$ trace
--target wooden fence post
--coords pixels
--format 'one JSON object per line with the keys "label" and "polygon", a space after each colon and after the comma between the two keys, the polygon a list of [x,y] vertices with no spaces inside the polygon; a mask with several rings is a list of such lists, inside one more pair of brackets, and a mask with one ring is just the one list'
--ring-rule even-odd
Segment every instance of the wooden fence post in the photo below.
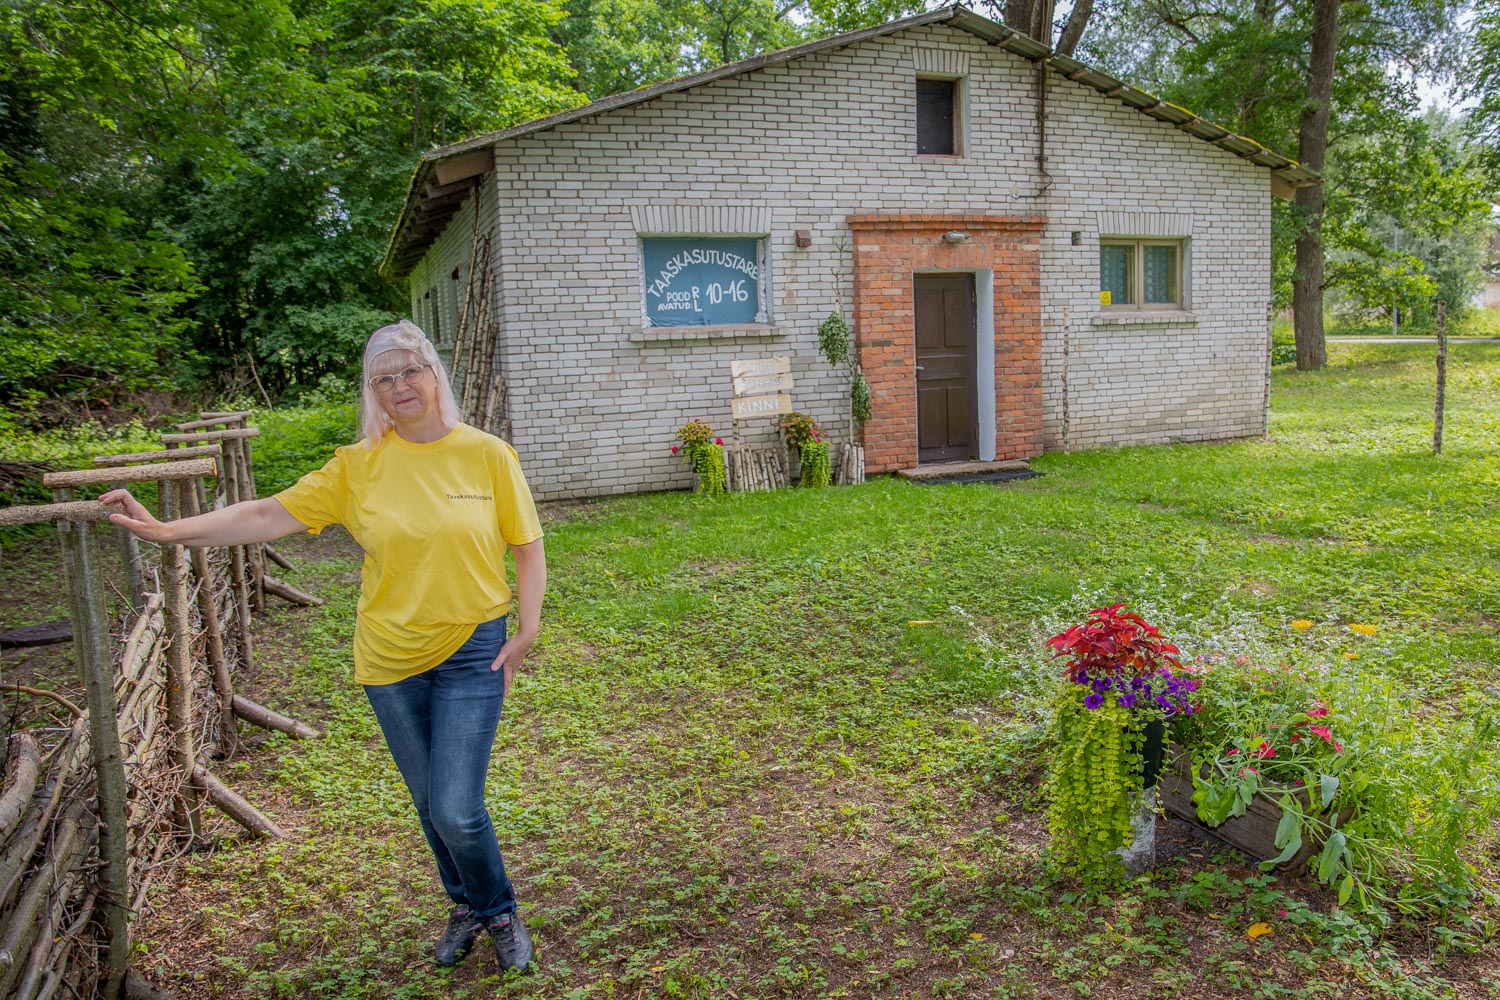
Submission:
{"label": "wooden fence post", "polygon": [[[94,535],[89,522],[58,521],[57,528],[62,552],[73,626],[74,646],[82,682],[86,690],[91,745],[95,762],[97,811],[99,816],[102,899],[109,942],[101,995],[108,1000],[121,999],[129,960],[129,892],[127,863],[126,782],[121,753],[111,663],[107,646],[108,629],[103,594],[94,567]],[[72,500],[72,490],[64,488],[53,491],[58,503]]]}
{"label": "wooden fence post", "polygon": [[[183,828],[190,839],[196,840],[201,830],[201,788],[194,776],[197,758],[193,735],[192,627],[190,623],[183,546],[164,542],[161,547],[162,584],[170,643],[167,676],[168,719],[172,734],[173,755],[183,778],[180,795]],[[178,520],[182,515],[182,493],[192,488],[190,483],[164,479],[160,482],[162,519],[166,521]]]}
{"label": "wooden fence post", "polygon": [[1435,421],[1434,425],[1433,448],[1434,454],[1441,454],[1445,399],[1447,341],[1446,330],[1446,300],[1438,300],[1436,304],[1437,308],[1437,339],[1438,349],[1436,361],[1437,374],[1436,383]]}

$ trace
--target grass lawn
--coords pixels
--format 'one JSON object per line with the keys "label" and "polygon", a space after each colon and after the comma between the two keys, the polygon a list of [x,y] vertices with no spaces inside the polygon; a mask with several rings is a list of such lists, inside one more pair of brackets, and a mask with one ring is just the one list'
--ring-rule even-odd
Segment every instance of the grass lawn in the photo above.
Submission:
{"label": "grass lawn", "polygon": [[[222,774],[294,832],[286,843],[243,843],[231,833],[155,893],[139,929],[141,967],[191,997],[767,997],[1500,996],[1500,960],[1483,934],[1353,915],[1312,882],[1263,874],[1240,855],[1179,833],[1167,836],[1161,869],[1111,894],[1091,894],[1048,870],[1042,797],[1050,675],[1040,639],[1104,601],[1128,599],[1195,653],[1285,649],[1332,657],[1351,652],[1401,692],[1395,710],[1437,725],[1500,707],[1494,672],[1500,660],[1500,345],[1468,345],[1450,355],[1445,452],[1431,456],[1431,347],[1335,344],[1330,369],[1311,375],[1277,369],[1268,441],[1047,455],[1034,464],[1046,477],[1014,485],[924,487],[882,478],[856,488],[734,496],[716,502],[670,493],[559,507],[547,512],[551,578],[543,637],[504,715],[488,797],[542,962],[538,974],[502,980],[487,952],[446,973],[424,958],[447,909],[413,813],[349,663],[358,556],[347,539],[289,539],[297,584],[329,598],[326,608],[273,612],[260,640],[259,700],[328,726],[328,739],[300,745],[274,737]],[[1487,893],[1470,913],[1481,922],[1496,917],[1495,838],[1469,845]],[[1350,634],[1348,622],[1375,624],[1375,637]],[[1261,920],[1274,932],[1251,941],[1245,929]]]}

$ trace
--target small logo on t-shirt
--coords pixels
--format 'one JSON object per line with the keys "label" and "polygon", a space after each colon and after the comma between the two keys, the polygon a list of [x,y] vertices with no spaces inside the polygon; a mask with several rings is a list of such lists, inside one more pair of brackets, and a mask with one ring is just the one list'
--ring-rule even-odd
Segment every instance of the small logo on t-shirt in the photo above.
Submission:
{"label": "small logo on t-shirt", "polygon": [[471,494],[458,494],[448,493],[447,496],[449,500],[469,500],[492,501],[493,497],[489,495]]}

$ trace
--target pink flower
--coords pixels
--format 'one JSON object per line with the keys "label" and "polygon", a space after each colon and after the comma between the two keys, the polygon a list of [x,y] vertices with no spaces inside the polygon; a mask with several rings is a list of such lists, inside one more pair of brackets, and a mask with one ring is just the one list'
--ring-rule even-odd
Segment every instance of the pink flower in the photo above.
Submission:
{"label": "pink flower", "polygon": [[1323,725],[1309,725],[1310,731],[1321,738],[1326,742],[1330,744],[1335,744],[1330,727]]}
{"label": "pink flower", "polygon": [[675,455],[679,452],[679,446],[672,446],[671,453]]}
{"label": "pink flower", "polygon": [[1287,916],[1287,909],[1280,909],[1278,912],[1278,916],[1283,918]]}
{"label": "pink flower", "polygon": [[1237,755],[1241,752],[1239,748],[1232,748],[1228,750],[1228,755]]}
{"label": "pink flower", "polygon": [[1325,716],[1329,713],[1326,704],[1320,703],[1318,706],[1310,710],[1307,714],[1313,717],[1320,717]]}
{"label": "pink flower", "polygon": [[1275,750],[1273,746],[1267,742],[1262,741],[1255,749],[1254,752],[1256,756],[1262,759],[1269,759],[1275,757]]}
{"label": "pink flower", "polygon": [[1237,665],[1244,665],[1249,662],[1249,657],[1242,655],[1241,656],[1237,656],[1235,661]]}
{"label": "pink flower", "polygon": [[715,438],[715,444],[722,446],[723,444],[722,438]]}

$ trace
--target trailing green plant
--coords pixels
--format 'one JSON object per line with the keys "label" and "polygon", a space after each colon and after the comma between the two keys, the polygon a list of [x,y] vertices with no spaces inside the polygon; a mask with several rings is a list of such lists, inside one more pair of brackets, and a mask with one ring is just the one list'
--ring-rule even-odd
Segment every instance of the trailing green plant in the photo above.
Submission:
{"label": "trailing green plant", "polygon": [[1117,852],[1130,841],[1135,797],[1141,791],[1143,732],[1130,712],[1117,704],[1092,708],[1085,707],[1086,688],[1069,683],[1059,689],[1055,702],[1054,728],[1057,744],[1046,786],[1052,850],[1064,867],[1086,875],[1107,875],[1120,869]]}
{"label": "trailing green plant", "polygon": [[1066,657],[1063,673],[1065,683],[1054,702],[1057,746],[1047,784],[1049,795],[1049,822],[1054,852],[1064,866],[1086,875],[1105,875],[1120,868],[1116,852],[1127,845],[1132,835],[1131,814],[1145,787],[1146,762],[1143,758],[1147,726],[1196,711],[1191,699],[1198,685],[1178,661],[1179,648],[1161,638],[1160,631],[1120,604],[1092,610],[1085,622],[1069,627],[1046,641],[1057,659]]}
{"label": "trailing green plant", "polygon": [[837,367],[849,361],[850,327],[840,312],[834,312],[819,325],[818,332],[820,349],[830,365]]}
{"label": "trailing green plant", "polygon": [[715,437],[711,427],[700,419],[695,418],[678,429],[677,436],[681,444],[670,449],[673,455],[683,454],[691,470],[699,476],[695,492],[708,496],[718,496],[727,492],[727,479],[721,438]]}
{"label": "trailing green plant", "polygon": [[872,415],[872,404],[870,390],[867,380],[861,371],[856,370],[852,378],[850,393],[852,414],[855,420],[861,423],[868,422]]}
{"label": "trailing green plant", "polygon": [[830,485],[832,481],[832,466],[829,446],[826,441],[819,439],[804,444],[799,448],[801,463],[801,478],[800,485],[804,487],[822,487]]}

